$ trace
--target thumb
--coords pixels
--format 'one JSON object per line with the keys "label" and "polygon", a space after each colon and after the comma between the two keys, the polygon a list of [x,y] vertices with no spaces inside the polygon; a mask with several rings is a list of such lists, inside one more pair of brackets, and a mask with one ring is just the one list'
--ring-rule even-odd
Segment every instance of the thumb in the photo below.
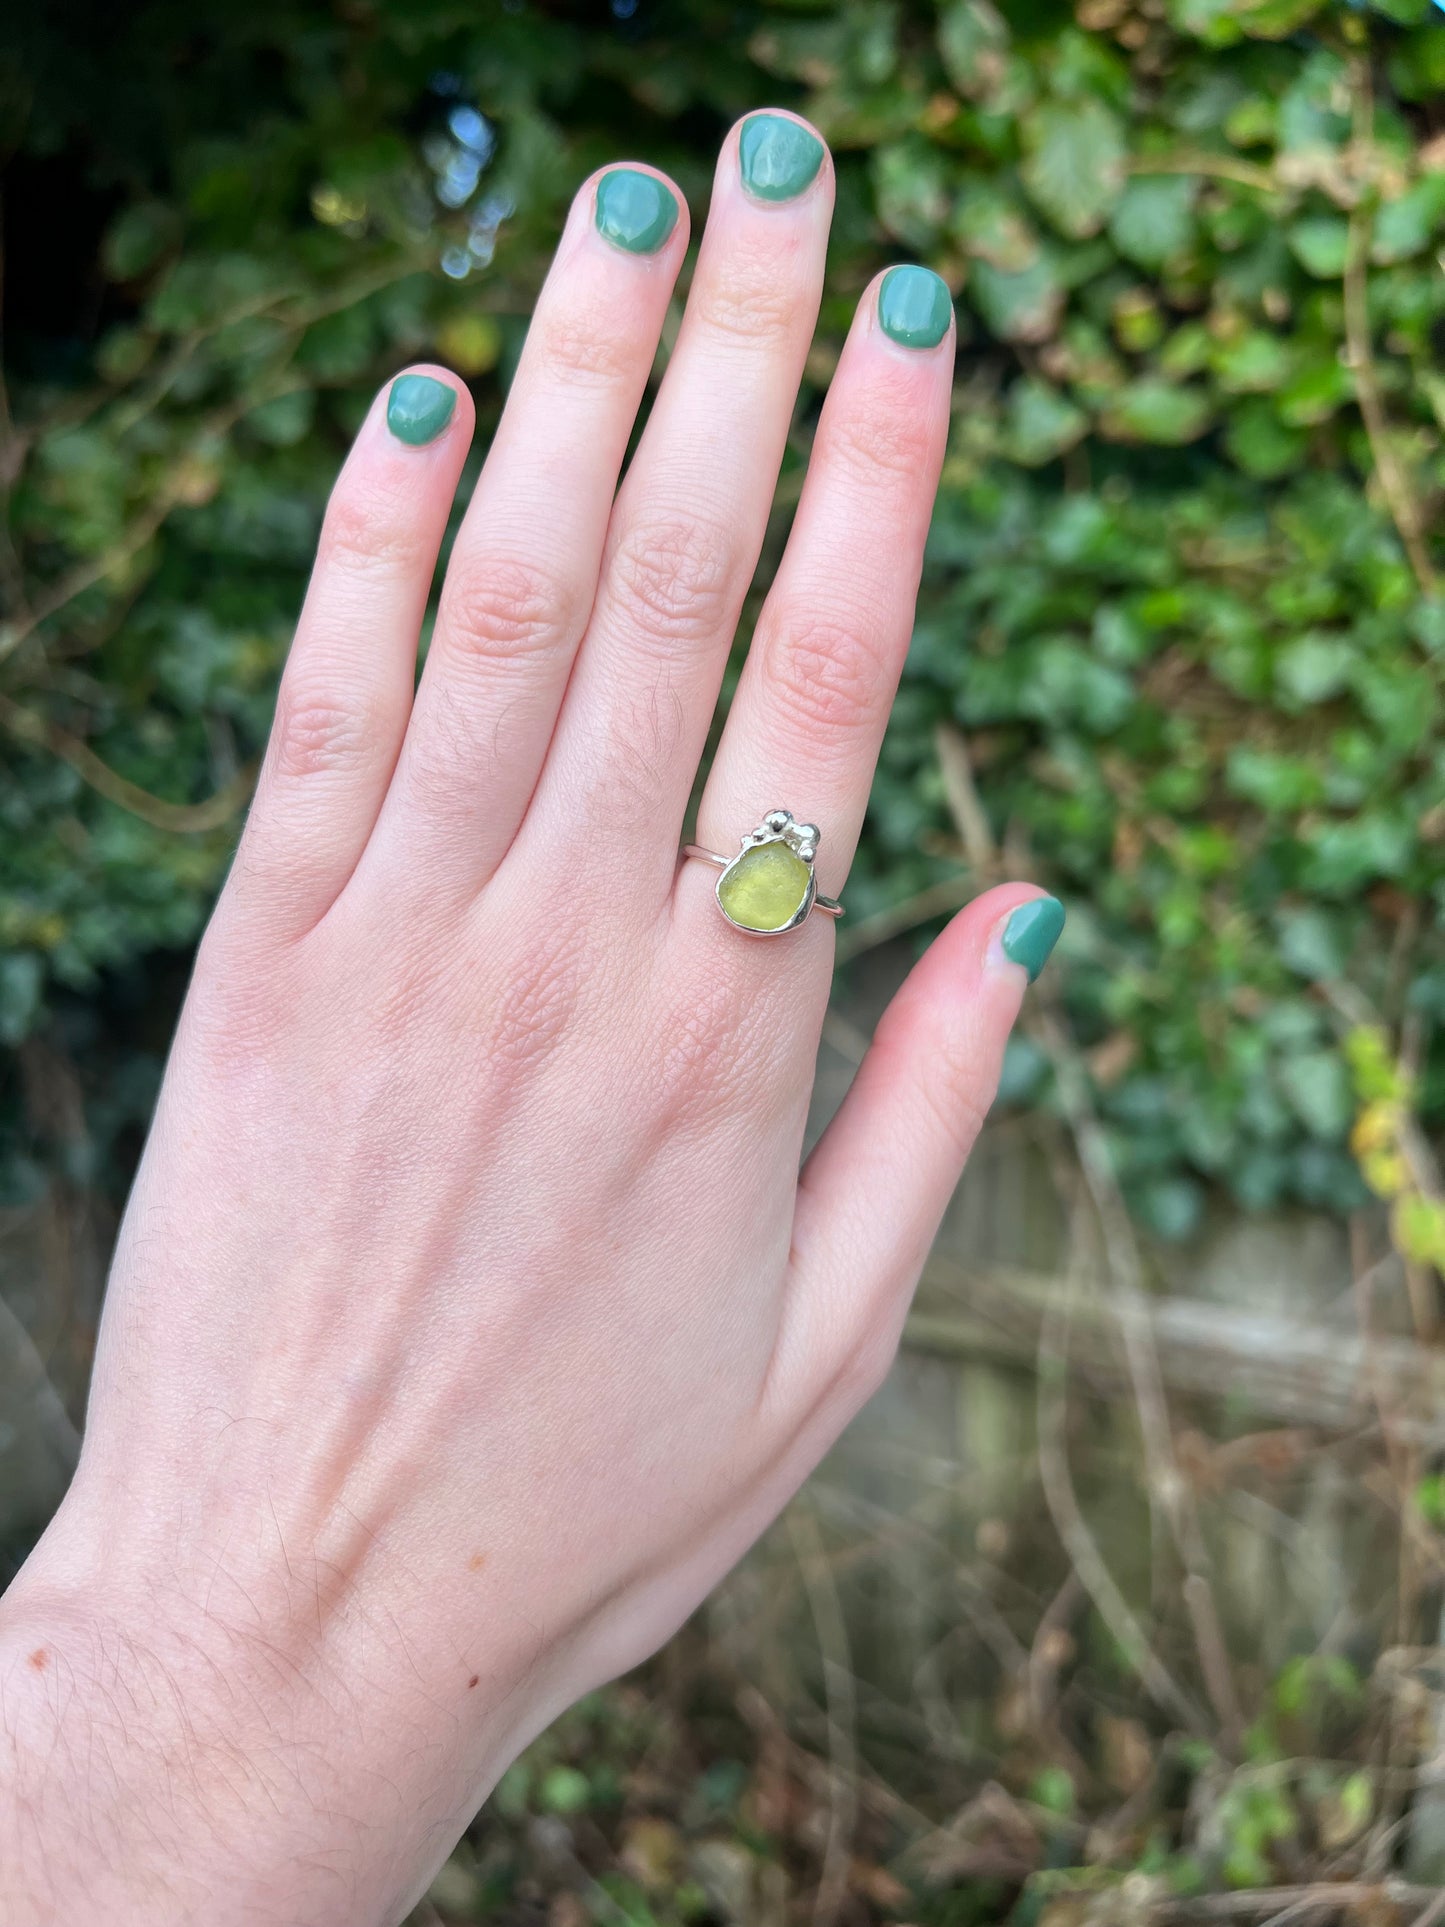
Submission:
{"label": "thumb", "polygon": [[804,1166],[800,1181],[780,1352],[815,1380],[820,1372],[857,1406],[887,1373],[923,1263],[996,1091],[1004,1050],[1028,985],[1042,969],[1064,925],[1063,905],[1023,884],[1011,884],[989,891],[960,912],[920,960],[890,1003],[843,1104]]}

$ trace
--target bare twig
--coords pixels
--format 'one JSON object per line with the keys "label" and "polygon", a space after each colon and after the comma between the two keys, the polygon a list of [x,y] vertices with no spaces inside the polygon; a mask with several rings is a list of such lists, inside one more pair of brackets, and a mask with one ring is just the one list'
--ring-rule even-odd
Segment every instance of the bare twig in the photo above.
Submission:
{"label": "bare twig", "polygon": [[958,909],[975,893],[976,883],[967,873],[940,880],[902,902],[841,929],[837,947],[837,959],[841,963],[873,949],[915,927]]}
{"label": "bare twig", "polygon": [[1201,1667],[1220,1723],[1220,1742],[1234,1751],[1245,1724],[1229,1674],[1227,1652],[1209,1579],[1210,1561],[1191,1490],[1177,1462],[1162,1375],[1149,1321],[1139,1314],[1147,1302],[1139,1249],[1093,1104],[1083,1063],[1061,1020],[1049,1010],[1035,1010],[1030,1020],[1031,1031],[1053,1064],[1061,1106],[1071,1128],[1083,1177],[1096,1213],[1103,1241],[1108,1293],[1133,1315],[1121,1320],[1120,1328],[1140,1425],[1152,1508],[1162,1513],[1189,1576],[1197,1582],[1185,1596]]}
{"label": "bare twig", "polygon": [[1048,1313],[1040,1332],[1037,1415],[1041,1483],[1054,1525],[1083,1585],[1128,1662],[1156,1703],[1198,1737],[1208,1737],[1208,1721],[1158,1658],[1107,1565],[1079,1507],[1068,1466],[1066,1432],[1069,1299],[1063,1297]]}
{"label": "bare twig", "polygon": [[[1350,217],[1343,283],[1343,302],[1347,353],[1355,381],[1357,399],[1381,490],[1422,594],[1434,595],[1437,579],[1425,540],[1425,517],[1406,470],[1394,451],[1378,378],[1368,312],[1368,262],[1373,230],[1373,213],[1369,201],[1362,201]],[[1368,59],[1358,57],[1353,64],[1355,147],[1366,148],[1373,138],[1373,92]]]}
{"label": "bare twig", "polygon": [[935,745],[950,815],[962,839],[969,863],[979,882],[992,881],[997,867],[996,843],[974,781],[965,738],[952,723],[941,722],[935,731]]}
{"label": "bare twig", "polygon": [[1172,154],[1133,157],[1126,163],[1126,172],[1135,177],[1181,175],[1224,180],[1264,192],[1276,192],[1283,186],[1269,169],[1224,155],[1198,151],[1182,151]]}
{"label": "bare twig", "polygon": [[816,1519],[805,1505],[794,1505],[787,1518],[793,1546],[808,1597],[823,1666],[830,1759],[830,1814],[822,1867],[813,1912],[815,1927],[831,1927],[839,1918],[847,1901],[853,1837],[857,1816],[856,1698],[847,1632]]}
{"label": "bare twig", "polygon": [[1306,1906],[1352,1920],[1378,1919],[1382,1908],[1423,1907],[1428,1927],[1435,1927],[1441,1916],[1431,1911],[1443,1900],[1439,1890],[1391,1879],[1376,1883],[1321,1883],[1210,1895],[1163,1903],[1153,1915],[1158,1927],[1204,1927],[1204,1923],[1263,1922],[1282,1908]]}
{"label": "bare twig", "polygon": [[0,726],[18,741],[47,750],[65,761],[99,794],[160,830],[176,833],[195,833],[213,830],[228,821],[245,804],[255,780],[254,766],[247,765],[210,797],[198,804],[180,804],[159,798],[114,771],[79,738],[53,724],[35,712],[0,694]]}

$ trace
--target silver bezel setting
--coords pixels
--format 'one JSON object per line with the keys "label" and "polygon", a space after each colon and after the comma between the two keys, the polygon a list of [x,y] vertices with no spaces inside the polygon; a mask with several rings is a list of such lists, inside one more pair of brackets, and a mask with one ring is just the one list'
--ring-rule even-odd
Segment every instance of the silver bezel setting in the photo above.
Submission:
{"label": "silver bezel setting", "polygon": [[[817,895],[813,866],[821,834],[815,825],[796,823],[789,810],[777,809],[768,812],[761,823],[742,837],[739,854],[728,863],[717,880],[715,894],[722,913],[733,927],[753,936],[770,937],[781,935],[799,926],[813,909]],[[759,847],[774,843],[784,843],[806,866],[808,873],[807,885],[799,907],[788,922],[773,929],[764,930],[741,923],[731,917],[723,901],[722,891],[727,878],[747,854]]]}
{"label": "silver bezel setting", "polygon": [[[795,822],[789,810],[769,810],[761,824],[741,837],[739,854],[731,859],[695,842],[683,844],[681,857],[702,860],[723,872],[714,888],[719,907],[729,925],[749,936],[775,936],[798,927],[814,909],[831,920],[844,916],[843,904],[817,891],[813,868],[821,833],[815,825]],[[771,842],[784,842],[807,866],[808,880],[803,900],[789,922],[768,931],[737,921],[727,911],[720,892],[728,874],[753,849]]]}

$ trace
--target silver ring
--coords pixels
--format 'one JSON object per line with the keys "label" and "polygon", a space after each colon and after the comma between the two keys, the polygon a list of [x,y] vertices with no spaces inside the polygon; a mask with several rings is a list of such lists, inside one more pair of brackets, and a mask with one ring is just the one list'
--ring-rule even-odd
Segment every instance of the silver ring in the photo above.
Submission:
{"label": "silver ring", "polygon": [[730,924],[751,934],[776,935],[798,927],[814,909],[834,919],[844,915],[842,904],[817,892],[813,868],[821,833],[815,825],[796,822],[788,810],[770,810],[760,824],[742,837],[740,854],[729,858],[695,844],[684,844],[681,855],[710,863],[722,871],[715,888],[717,902]]}

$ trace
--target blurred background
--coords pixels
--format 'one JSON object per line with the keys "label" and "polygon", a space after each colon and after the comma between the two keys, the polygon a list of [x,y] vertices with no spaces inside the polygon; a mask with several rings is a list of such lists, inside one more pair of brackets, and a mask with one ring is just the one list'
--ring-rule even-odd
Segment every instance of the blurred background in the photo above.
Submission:
{"label": "blurred background", "polygon": [[953,432],[912,650],[855,875],[818,1079],[817,1124],[839,1099],[883,1002],[943,916],[995,877],[1030,876],[1068,901],[1068,931],[1009,1054],[1004,1092],[930,1264],[896,1376],[764,1546],[653,1667],[586,1703],[512,1769],[415,1919],[438,1922],[1085,1927],[1228,1921],[1424,1927],[1445,1919],[1445,1375],[1440,1135],[1445,1123],[1445,540],[1445,18],[1424,0],[611,0],[274,0],[18,6],[0,31],[4,366],[0,451],[0,1579],[15,1570],[72,1466],[106,1261],[197,939],[235,843],[330,480],[376,386],[412,357],[443,359],[472,384],[486,446],[569,195],[591,167],[630,154],[670,169],[702,220],[717,143],[739,113],[779,101],[809,114],[833,144],[839,185],[829,282],[756,593],[786,536],[818,407],[859,290],[890,259],[923,259],[956,290],[960,344]]}

